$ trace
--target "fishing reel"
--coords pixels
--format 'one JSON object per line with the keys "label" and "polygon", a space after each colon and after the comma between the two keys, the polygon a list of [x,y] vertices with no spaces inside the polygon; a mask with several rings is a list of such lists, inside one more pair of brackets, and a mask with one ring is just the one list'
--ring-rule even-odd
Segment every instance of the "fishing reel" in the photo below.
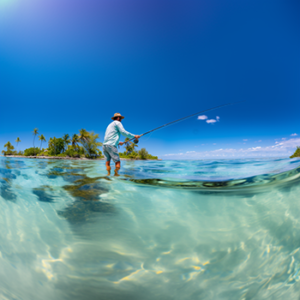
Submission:
{"label": "fishing reel", "polygon": [[139,142],[138,138],[137,140],[136,138],[133,142],[136,144],[140,143]]}

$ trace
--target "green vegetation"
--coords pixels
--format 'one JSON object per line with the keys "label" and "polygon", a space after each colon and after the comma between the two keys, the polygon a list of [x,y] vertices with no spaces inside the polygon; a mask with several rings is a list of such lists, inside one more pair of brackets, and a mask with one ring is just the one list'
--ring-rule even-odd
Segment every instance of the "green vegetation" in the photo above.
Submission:
{"label": "green vegetation", "polygon": [[103,145],[101,144],[103,143],[98,142],[99,134],[95,134],[93,131],[81,138],[79,137],[85,153],[87,158],[90,158],[100,156],[102,155],[102,152],[97,148]]}
{"label": "green vegetation", "polygon": [[147,159],[147,158],[149,154],[146,150],[147,149],[143,148],[138,152],[141,159]]}
{"label": "green vegetation", "polygon": [[69,143],[70,145],[71,140],[70,142],[70,138],[69,134],[65,134],[62,139],[63,139],[64,145],[64,151],[67,149],[68,145]]}
{"label": "green vegetation", "polygon": [[297,147],[296,151],[295,152],[292,156],[289,157],[291,158],[300,157],[300,147]]}
{"label": "green vegetation", "polygon": [[148,153],[145,148],[143,148],[139,151],[138,152],[134,149],[139,146],[138,145],[128,140],[130,139],[126,138],[125,141],[125,149],[126,149],[123,153],[119,153],[119,154],[121,158],[136,159],[143,159],[141,160],[150,159],[158,159],[158,157],[157,156],[153,156]]}
{"label": "green vegetation", "polygon": [[80,137],[76,134],[73,134],[71,142],[74,149],[77,149],[79,141],[80,141],[79,138]]}
{"label": "green vegetation", "polygon": [[20,138],[18,136],[17,139],[15,141],[17,144],[17,149],[18,147],[18,143],[21,142]]}
{"label": "green vegetation", "polygon": [[45,153],[46,157],[47,155],[47,154],[51,156],[55,156],[60,154],[64,152],[65,143],[63,139],[64,138],[58,138],[54,137],[49,139],[48,148],[48,153]]}
{"label": "green vegetation", "polygon": [[45,143],[46,141],[46,140],[43,134],[39,136],[39,140],[41,141],[40,150],[41,148],[43,140]]}
{"label": "green vegetation", "polygon": [[4,147],[8,149],[5,151],[3,149],[2,153],[5,155],[15,155],[16,153],[17,152],[12,150],[14,150],[14,146],[8,141],[4,146]]}
{"label": "green vegetation", "polygon": [[80,129],[82,130],[79,130],[80,136],[79,134],[79,139],[82,143],[83,142],[87,141],[89,137],[89,133],[84,129]]}
{"label": "green vegetation", "polygon": [[127,139],[126,137],[125,142],[126,155],[130,154],[135,153],[135,147],[138,147],[138,145],[130,141],[128,137]]}
{"label": "green vegetation", "polygon": [[33,156],[37,155],[42,151],[37,147],[30,147],[32,148],[25,149],[24,154],[24,156]]}
{"label": "green vegetation", "polygon": [[34,137],[33,142],[33,147],[35,147],[34,143],[36,135],[38,134],[38,128],[34,128],[33,133]]}
{"label": "green vegetation", "polygon": [[[102,153],[98,147],[103,146],[98,140],[100,135],[93,132],[89,132],[84,129],[79,130],[79,135],[73,133],[72,140],[68,134],[66,134],[61,138],[51,137],[48,142],[48,148],[42,148],[42,143],[47,141],[45,137],[42,133],[39,137],[40,144],[40,148],[35,146],[18,152],[14,151],[14,146],[9,142],[6,143],[5,146],[8,150],[2,152],[5,156],[8,155],[40,156],[46,156],[69,157],[78,158],[82,157],[91,158],[102,158]],[[33,141],[34,146],[36,134],[38,136],[38,130],[36,127],[33,131],[34,138]],[[19,137],[16,139],[17,145],[20,141]]]}
{"label": "green vegetation", "polygon": [[[40,143],[41,141],[40,147],[35,147],[35,138],[38,134],[38,128],[34,128],[33,133],[34,137],[33,142],[33,146],[23,151],[14,151],[14,147],[9,141],[3,146],[7,148],[7,150],[1,153],[5,155],[44,156],[53,157],[51,156],[63,157],[82,158],[80,157],[93,158],[102,158],[103,156],[99,148],[103,144],[97,140],[99,140],[99,135],[92,131],[90,132],[84,129],[80,129],[78,134],[73,134],[72,138],[67,134],[60,138],[50,137],[48,141],[48,148],[42,148],[42,143],[47,141],[43,134],[38,136]],[[128,139],[125,140],[125,151],[120,153],[119,152],[121,158],[136,159],[158,159],[157,156],[150,155],[144,147],[139,152],[135,149],[139,146]],[[17,145],[21,141],[19,137],[16,139]]]}

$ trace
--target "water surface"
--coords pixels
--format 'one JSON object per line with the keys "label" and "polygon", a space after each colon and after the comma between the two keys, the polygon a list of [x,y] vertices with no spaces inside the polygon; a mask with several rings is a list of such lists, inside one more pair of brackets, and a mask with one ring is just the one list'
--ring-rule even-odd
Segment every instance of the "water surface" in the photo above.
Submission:
{"label": "water surface", "polygon": [[113,299],[299,299],[300,291],[299,279],[300,257],[300,207],[299,203],[300,185],[300,160],[281,159],[263,160],[147,161],[124,162],[120,177],[107,177],[103,161],[39,160],[0,157],[0,299]]}

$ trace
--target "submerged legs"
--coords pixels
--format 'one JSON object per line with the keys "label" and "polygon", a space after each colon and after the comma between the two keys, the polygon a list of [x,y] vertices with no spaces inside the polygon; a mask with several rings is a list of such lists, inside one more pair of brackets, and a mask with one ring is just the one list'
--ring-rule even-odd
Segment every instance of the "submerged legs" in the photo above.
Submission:
{"label": "submerged legs", "polygon": [[121,166],[120,165],[120,161],[119,161],[115,163],[115,174],[113,175],[118,176],[119,176],[118,171],[119,171]]}
{"label": "submerged legs", "polygon": [[110,165],[110,161],[106,161],[106,169],[108,173],[107,176],[110,176],[111,169]]}
{"label": "submerged legs", "polygon": [[[119,176],[118,172],[119,172],[121,166],[120,161],[119,161],[115,163],[115,172],[114,174],[115,176]],[[106,161],[106,169],[108,173],[107,176],[110,176],[111,170],[110,161]]]}

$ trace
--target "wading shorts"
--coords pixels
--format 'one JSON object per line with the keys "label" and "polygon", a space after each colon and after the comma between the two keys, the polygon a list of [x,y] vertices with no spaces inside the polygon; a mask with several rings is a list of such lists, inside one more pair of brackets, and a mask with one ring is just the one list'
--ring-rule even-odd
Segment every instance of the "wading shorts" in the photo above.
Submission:
{"label": "wading shorts", "polygon": [[106,161],[110,161],[112,159],[115,163],[120,161],[120,157],[119,156],[117,147],[110,145],[103,145],[103,150],[105,158],[106,156]]}

